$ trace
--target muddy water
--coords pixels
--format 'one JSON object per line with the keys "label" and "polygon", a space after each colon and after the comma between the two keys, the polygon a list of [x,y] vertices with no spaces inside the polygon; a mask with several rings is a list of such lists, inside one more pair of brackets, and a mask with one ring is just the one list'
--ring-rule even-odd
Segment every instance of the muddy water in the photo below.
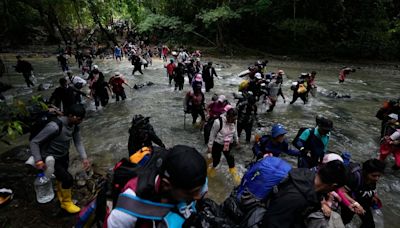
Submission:
{"label": "muddy water", "polygon": [[[270,71],[285,70],[287,77],[284,84],[284,92],[287,97],[285,104],[280,98],[273,113],[265,113],[266,108],[260,104],[260,120],[265,127],[255,130],[255,132],[267,132],[274,123],[283,123],[289,130],[288,138],[293,138],[299,128],[314,125],[316,114],[320,113],[332,119],[334,123],[329,149],[333,151],[350,151],[357,162],[377,157],[380,123],[374,116],[384,99],[399,96],[400,80],[399,69],[391,66],[353,65],[359,68],[356,73],[350,75],[343,85],[337,83],[338,69],[347,64],[341,63],[325,63],[270,60],[269,67]],[[146,86],[138,90],[126,89],[128,100],[117,103],[113,100],[103,109],[96,111],[91,101],[87,99],[86,104],[89,111],[88,118],[82,123],[82,133],[87,151],[96,168],[106,169],[127,154],[128,131],[133,114],[141,114],[151,117],[151,121],[158,134],[167,146],[182,144],[191,145],[204,154],[206,150],[200,130],[191,125],[191,116],[186,116],[186,127],[184,127],[183,97],[190,88],[186,80],[184,91],[175,91],[168,83],[163,63],[158,59],[141,75],[131,76],[132,67],[127,60],[119,62],[109,59],[95,61],[108,79],[112,72],[119,71],[126,77],[131,85],[144,83],[149,81],[153,82],[154,86]],[[395,173],[389,168],[377,187],[384,205],[385,227],[398,227],[400,210],[400,172]],[[241,79],[235,76],[255,60],[223,59],[211,59],[216,65],[217,73],[222,78],[215,81],[214,93],[225,94],[232,104],[236,104],[231,93],[236,91]],[[309,72],[313,70],[317,71],[317,83],[319,91],[316,98],[312,98],[305,106],[299,101],[292,105],[287,104],[291,99],[290,84],[302,72]],[[53,83],[56,87],[58,79],[62,75],[54,57],[48,58],[31,58],[39,83]],[[218,169],[218,175],[209,181],[210,197],[220,202],[229,194],[232,188],[232,180],[228,174],[226,162],[224,160]],[[25,97],[39,92],[24,88],[22,77],[9,68],[9,73],[1,80],[14,84],[16,88],[5,93],[8,101],[15,97]],[[240,173],[245,171],[244,165],[251,159],[251,146],[245,144],[242,138],[242,147],[233,151]],[[350,99],[338,99],[325,97],[331,91],[352,95]],[[4,56],[7,66],[15,64],[13,56],[8,55]],[[18,138],[15,143],[26,143],[26,138]],[[208,93],[205,100],[209,101],[212,93]],[[388,167],[393,164],[393,159],[389,158]],[[285,157],[295,164],[295,158]],[[53,89],[43,92],[46,97]],[[77,72],[76,64],[71,68]]]}

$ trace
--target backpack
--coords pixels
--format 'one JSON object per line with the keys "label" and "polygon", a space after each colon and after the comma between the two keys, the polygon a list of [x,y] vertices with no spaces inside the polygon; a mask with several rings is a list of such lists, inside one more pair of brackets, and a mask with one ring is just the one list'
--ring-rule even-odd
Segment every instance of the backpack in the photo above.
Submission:
{"label": "backpack", "polygon": [[[140,181],[138,185],[138,189],[147,189],[154,188],[154,177],[159,174],[160,169],[164,159],[168,151],[163,148],[155,147],[149,158],[147,163],[143,165],[132,163],[126,158],[121,159],[114,167],[111,177],[105,179],[99,185],[95,198],[86,205],[79,213],[76,218],[76,222],[75,227],[80,228],[93,227],[96,223],[97,227],[102,227],[112,210],[117,204],[118,198],[128,181],[142,173],[145,173],[140,177],[145,177],[145,179]],[[110,198],[112,201],[112,206],[107,203]]]}
{"label": "backpack", "polygon": [[256,142],[252,148],[253,154],[255,159],[259,157],[261,152],[265,147],[267,143],[271,140],[271,135],[263,135],[259,140],[257,143]]}
{"label": "backpack", "polygon": [[155,176],[159,174],[160,169],[164,159],[168,152],[169,151],[165,149],[160,147],[153,147],[153,150],[149,157],[147,162],[143,165],[132,163],[126,158],[121,159],[115,166],[113,170],[112,184],[111,189],[111,197],[113,201],[113,205],[116,205],[119,195],[122,191],[128,181],[133,178],[138,176],[139,173],[144,173],[147,175],[143,175],[148,181],[141,181],[138,185],[138,189],[145,188],[154,189],[154,180]]}
{"label": "backpack", "polygon": [[222,130],[223,126],[223,122],[221,117],[219,117],[217,118],[209,119],[205,125],[204,128],[204,136],[205,144],[208,144],[209,139],[212,127],[214,123],[214,121],[218,119],[220,121],[220,125],[219,129],[217,133],[218,133]]}
{"label": "backpack", "polygon": [[347,165],[346,170],[346,175],[349,184],[354,186],[347,186],[353,191],[355,191],[361,187],[362,183],[362,169],[360,164],[355,162],[351,162]]}
{"label": "backpack", "polygon": [[240,184],[237,190],[237,200],[243,205],[247,205],[266,201],[268,198],[270,192],[279,184],[285,180],[288,175],[289,171],[292,169],[291,165],[282,159],[277,157],[265,157],[251,166],[248,170],[244,175]]}
{"label": "backpack", "polygon": [[30,127],[30,132],[29,141],[30,141],[36,136],[45,128],[48,123],[53,122],[57,123],[59,129],[56,135],[54,135],[54,138],[60,135],[62,131],[63,125],[63,123],[57,117],[57,115],[50,113],[47,111],[42,111],[44,112],[37,113],[32,115],[32,123]]}
{"label": "backpack", "polygon": [[312,135],[314,135],[314,132],[315,128],[309,128],[303,127],[299,129],[295,137],[292,142],[292,145],[296,147],[297,147],[297,143],[301,135],[304,131],[308,129],[310,130],[310,134],[306,141],[306,145],[308,143]]}

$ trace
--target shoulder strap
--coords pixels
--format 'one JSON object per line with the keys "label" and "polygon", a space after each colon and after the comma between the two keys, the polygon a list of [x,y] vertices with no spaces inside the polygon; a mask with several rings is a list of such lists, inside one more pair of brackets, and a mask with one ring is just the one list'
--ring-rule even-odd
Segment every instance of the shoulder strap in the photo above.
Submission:
{"label": "shoulder strap", "polygon": [[[57,136],[59,136],[60,135],[62,131],[63,125],[62,121],[57,118],[54,118],[54,120],[51,120],[57,124],[59,129],[58,128]],[[74,130],[75,132],[75,129]]]}
{"label": "shoulder strap", "polygon": [[126,213],[139,218],[161,221],[175,206],[171,204],[158,203],[143,199],[139,197],[123,193],[119,196],[117,205],[115,209]]}
{"label": "shoulder strap", "polygon": [[220,125],[219,129],[217,133],[218,133],[222,130],[223,126],[223,121],[221,116],[219,116],[218,119],[220,123]]}

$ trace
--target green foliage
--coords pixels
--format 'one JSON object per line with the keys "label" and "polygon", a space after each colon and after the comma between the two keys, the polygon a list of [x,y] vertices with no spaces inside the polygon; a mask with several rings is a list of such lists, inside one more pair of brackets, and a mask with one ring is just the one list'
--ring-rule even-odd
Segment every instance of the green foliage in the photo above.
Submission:
{"label": "green foliage", "polygon": [[228,6],[224,5],[225,6],[218,7],[214,9],[205,11],[207,10],[202,11],[202,13],[198,14],[197,17],[201,19],[207,28],[208,27],[217,22],[226,22],[233,19],[239,19],[241,15],[234,11]]}
{"label": "green foliage", "polygon": [[100,28],[105,41],[117,42],[113,32],[106,29],[116,20],[129,21],[139,32],[148,35],[153,35],[159,40],[181,43],[196,42],[201,45],[209,44],[221,47],[236,44],[254,48],[262,48],[266,51],[276,50],[280,54],[294,53],[305,54],[309,50],[323,52],[329,49],[331,54],[348,56],[382,58],[400,57],[400,24],[398,16],[400,4],[393,0],[294,0],[242,0],[238,1],[224,0],[63,0],[0,0],[0,9],[2,16],[0,20],[0,41],[4,44],[11,45],[34,42],[40,36],[47,34],[47,42],[74,41],[84,40],[86,32]]}
{"label": "green foliage", "polygon": [[180,28],[182,24],[182,23],[178,17],[170,17],[162,15],[153,14],[149,14],[141,23],[138,24],[138,31],[141,33],[160,30],[176,30]]}
{"label": "green foliage", "polygon": [[28,104],[26,104],[20,100],[16,100],[13,104],[10,105],[5,102],[0,102],[0,142],[10,144],[9,140],[12,140],[24,133],[24,128],[27,128],[29,123],[26,123],[23,121],[29,119],[30,114],[29,109],[31,107],[36,107],[42,110],[48,110],[48,106],[43,102],[43,98],[39,95],[40,96],[32,96],[31,100],[28,101]]}

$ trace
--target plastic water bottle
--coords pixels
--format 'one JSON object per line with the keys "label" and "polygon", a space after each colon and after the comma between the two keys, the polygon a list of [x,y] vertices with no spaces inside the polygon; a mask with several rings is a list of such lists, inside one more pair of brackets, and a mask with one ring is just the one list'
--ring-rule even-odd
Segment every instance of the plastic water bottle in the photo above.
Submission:
{"label": "plastic water bottle", "polygon": [[372,209],[373,221],[374,219],[375,227],[378,228],[384,228],[384,220],[382,211],[379,209]]}
{"label": "plastic water bottle", "polygon": [[54,197],[54,193],[51,180],[47,177],[46,178],[45,174],[42,172],[38,174],[34,182],[34,186],[36,194],[37,201],[40,203],[47,203],[51,201]]}

